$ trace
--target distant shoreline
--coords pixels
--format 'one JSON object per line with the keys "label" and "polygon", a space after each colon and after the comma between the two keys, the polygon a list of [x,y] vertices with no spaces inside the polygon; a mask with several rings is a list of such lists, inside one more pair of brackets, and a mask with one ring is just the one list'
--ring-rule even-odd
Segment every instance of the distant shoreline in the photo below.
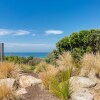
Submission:
{"label": "distant shoreline", "polygon": [[4,52],[4,55],[7,56],[14,56],[27,57],[32,56],[36,58],[46,58],[46,56],[50,53],[48,52]]}

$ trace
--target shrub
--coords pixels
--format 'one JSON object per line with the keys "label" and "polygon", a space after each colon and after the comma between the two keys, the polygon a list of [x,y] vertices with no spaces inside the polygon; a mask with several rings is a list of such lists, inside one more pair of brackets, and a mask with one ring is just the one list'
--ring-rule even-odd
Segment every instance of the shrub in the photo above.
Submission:
{"label": "shrub", "polygon": [[[58,76],[60,76],[60,77],[55,77],[52,80],[49,87],[50,90],[49,91],[61,99],[63,100],[68,100],[68,98],[69,98],[72,92],[72,90],[71,90],[71,85],[69,81],[71,75],[71,70],[70,69],[66,71],[61,71],[60,74],[58,73],[59,75]],[[61,75],[61,76],[60,75]]]}
{"label": "shrub", "polygon": [[56,75],[58,71],[56,68],[52,67],[50,68],[47,69],[49,70],[42,72],[40,72],[39,75],[40,79],[42,79],[42,81],[45,87],[49,89],[50,82],[52,81],[52,80]]}
{"label": "shrub", "polygon": [[64,52],[60,55],[59,56],[59,57],[56,62],[57,62],[58,67],[59,65],[58,69],[62,70],[66,70],[66,69],[74,67],[73,66],[72,60],[73,62],[73,60],[70,52]]}
{"label": "shrub", "polygon": [[41,62],[37,65],[35,67],[34,72],[37,73],[45,71],[49,68],[47,67],[50,67],[50,65],[43,61],[44,62]]}
{"label": "shrub", "polygon": [[16,96],[15,97],[15,92],[12,88],[8,87],[9,86],[5,83],[1,84],[0,85],[0,100],[18,100]]}
{"label": "shrub", "polygon": [[28,73],[29,72],[33,72],[34,68],[33,66],[26,64],[20,64],[19,67],[20,68],[22,72]]}
{"label": "shrub", "polygon": [[42,61],[44,60],[40,58],[33,58],[33,59],[28,61],[28,64],[34,66],[38,64]]}
{"label": "shrub", "polygon": [[13,77],[14,78],[18,76],[20,70],[19,70],[18,66],[13,63],[7,62],[0,62],[0,78],[8,78]]}
{"label": "shrub", "polygon": [[79,73],[83,76],[88,76],[88,74],[89,74],[91,70],[95,70],[97,72],[95,73],[100,73],[100,53],[92,54],[94,53],[88,53],[84,54],[84,55],[81,61],[81,67],[82,65],[81,73]]}
{"label": "shrub", "polygon": [[50,53],[49,53],[45,60],[46,62],[55,66],[56,66],[56,59],[58,59],[59,52],[58,54],[57,50],[54,50]]}

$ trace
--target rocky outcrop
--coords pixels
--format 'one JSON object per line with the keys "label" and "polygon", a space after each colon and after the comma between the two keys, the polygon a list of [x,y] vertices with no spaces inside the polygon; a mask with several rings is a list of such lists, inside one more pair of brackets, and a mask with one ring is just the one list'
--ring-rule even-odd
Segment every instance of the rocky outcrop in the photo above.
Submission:
{"label": "rocky outcrop", "polygon": [[73,78],[72,76],[70,80],[72,89],[73,92],[71,96],[71,100],[93,100],[94,98],[94,96],[89,89],[90,88],[95,87],[97,83],[98,82],[94,81],[91,79],[85,77],[81,77],[75,76]]}
{"label": "rocky outcrop", "polygon": [[70,100],[93,100],[93,95],[88,91],[90,90],[86,89],[82,88],[83,89],[80,89],[73,93],[72,94],[71,98],[73,98]]}
{"label": "rocky outcrop", "polygon": [[7,78],[5,79],[0,79],[0,85],[4,84],[8,86],[9,88],[13,88],[13,87],[15,83],[15,79],[13,78]]}
{"label": "rocky outcrop", "polygon": [[42,80],[36,78],[32,76],[22,75],[19,79],[19,85],[24,88],[27,87],[38,84],[42,83]]}
{"label": "rocky outcrop", "polygon": [[95,86],[97,84],[96,81],[94,81],[91,79],[85,77],[81,77],[75,76],[76,77],[71,77],[70,81],[73,88],[80,88],[78,87],[83,88],[87,88]]}
{"label": "rocky outcrop", "polygon": [[27,93],[26,89],[24,88],[18,88],[20,89],[16,90],[16,95],[19,96]]}

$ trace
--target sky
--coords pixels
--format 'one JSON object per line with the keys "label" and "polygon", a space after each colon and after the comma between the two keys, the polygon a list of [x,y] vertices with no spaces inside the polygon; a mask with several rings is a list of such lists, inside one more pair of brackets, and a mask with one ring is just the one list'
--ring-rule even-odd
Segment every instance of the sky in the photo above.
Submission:
{"label": "sky", "polygon": [[54,49],[56,48],[56,43],[65,36],[69,36],[72,32],[78,32],[81,30],[92,29],[96,29],[100,28],[100,0],[0,0],[0,42],[3,42],[5,45],[5,52],[50,52]]}

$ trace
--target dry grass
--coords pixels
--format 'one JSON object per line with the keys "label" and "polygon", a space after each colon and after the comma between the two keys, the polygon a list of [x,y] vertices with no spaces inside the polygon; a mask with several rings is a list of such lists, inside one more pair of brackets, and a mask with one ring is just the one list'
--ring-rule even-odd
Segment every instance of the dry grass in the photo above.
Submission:
{"label": "dry grass", "polygon": [[95,73],[100,73],[100,53],[96,53],[95,55],[91,53],[88,53],[84,54],[84,55],[81,61],[81,65],[82,67],[80,75],[83,76],[89,76],[87,75],[91,72],[89,71],[95,70]]}
{"label": "dry grass", "polygon": [[60,70],[65,70],[73,67],[74,66],[72,62],[73,62],[73,59],[70,52],[63,52],[59,57],[59,59],[57,61],[57,65],[58,65]]}
{"label": "dry grass", "polygon": [[56,68],[52,67],[47,69],[49,70],[48,71],[40,72],[39,75],[40,79],[42,80],[45,87],[49,89],[50,82],[51,82],[54,77],[55,77],[58,72],[58,70]]}
{"label": "dry grass", "polygon": [[47,71],[50,66],[50,65],[43,61],[44,62],[41,62],[37,65],[35,67],[34,72],[37,73],[45,71]]}
{"label": "dry grass", "polygon": [[17,98],[16,98],[14,90],[9,87],[8,86],[6,83],[2,83],[4,84],[0,84],[0,100],[17,100]]}
{"label": "dry grass", "polygon": [[31,66],[27,64],[20,64],[19,67],[20,68],[22,72],[28,73],[33,71],[32,66]]}
{"label": "dry grass", "polygon": [[14,63],[6,62],[0,62],[0,78],[11,78],[9,77],[16,78],[17,77],[19,73],[19,69],[18,66],[17,67]]}

